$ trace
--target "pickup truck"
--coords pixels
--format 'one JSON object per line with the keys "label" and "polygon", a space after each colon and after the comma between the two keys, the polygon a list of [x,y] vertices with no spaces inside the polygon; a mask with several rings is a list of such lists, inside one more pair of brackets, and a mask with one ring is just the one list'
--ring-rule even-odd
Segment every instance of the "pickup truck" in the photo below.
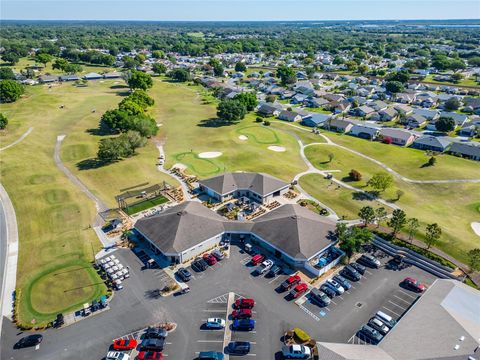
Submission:
{"label": "pickup truck", "polygon": [[293,275],[288,278],[281,284],[281,288],[285,291],[286,291],[290,289],[296,285],[301,282],[301,278],[297,275]]}

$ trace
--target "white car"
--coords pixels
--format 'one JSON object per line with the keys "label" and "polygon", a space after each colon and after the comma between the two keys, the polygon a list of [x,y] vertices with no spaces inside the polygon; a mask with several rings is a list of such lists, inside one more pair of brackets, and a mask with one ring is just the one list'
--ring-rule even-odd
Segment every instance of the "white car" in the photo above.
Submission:
{"label": "white car", "polygon": [[306,346],[294,344],[296,345],[289,345],[291,346],[284,345],[282,349],[282,353],[285,359],[309,359],[311,356],[311,349]]}
{"label": "white car", "polygon": [[343,294],[345,290],[339,283],[332,279],[328,279],[327,281],[327,285],[331,287],[332,289],[333,290],[339,295]]}
{"label": "white car", "polygon": [[115,351],[109,351],[106,356],[105,359],[106,360],[129,360],[130,358],[129,354],[124,353]]}
{"label": "white car", "polygon": [[206,323],[205,326],[209,329],[223,329],[225,326],[225,320],[220,318],[208,318]]}
{"label": "white car", "polygon": [[263,261],[257,269],[258,274],[262,275],[269,271],[273,266],[274,264],[272,260],[266,259],[268,260]]}

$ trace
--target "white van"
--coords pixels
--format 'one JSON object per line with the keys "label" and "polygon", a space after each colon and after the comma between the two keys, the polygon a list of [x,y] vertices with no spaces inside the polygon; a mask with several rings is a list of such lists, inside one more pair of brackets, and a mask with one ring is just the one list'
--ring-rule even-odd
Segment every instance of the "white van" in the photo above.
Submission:
{"label": "white van", "polygon": [[395,327],[396,321],[390,316],[381,311],[377,311],[376,316],[376,317],[388,326],[388,327],[393,328],[394,325]]}

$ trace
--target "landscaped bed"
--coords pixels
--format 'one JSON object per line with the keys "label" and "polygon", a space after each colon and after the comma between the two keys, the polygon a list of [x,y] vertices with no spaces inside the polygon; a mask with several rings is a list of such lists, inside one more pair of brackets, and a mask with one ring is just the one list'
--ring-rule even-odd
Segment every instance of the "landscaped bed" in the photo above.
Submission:
{"label": "landscaped bed", "polygon": [[129,215],[132,215],[152,207],[166,203],[169,201],[165,196],[159,195],[157,197],[143,201],[133,205],[129,206],[123,210]]}

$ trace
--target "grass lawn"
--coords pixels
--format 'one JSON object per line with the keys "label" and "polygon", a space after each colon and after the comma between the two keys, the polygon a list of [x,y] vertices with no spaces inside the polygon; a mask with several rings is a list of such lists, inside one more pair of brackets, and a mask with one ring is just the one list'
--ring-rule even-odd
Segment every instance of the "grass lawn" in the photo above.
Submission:
{"label": "grass lawn", "polygon": [[[154,86],[149,92],[157,100],[152,112],[157,121],[163,124],[160,128],[160,136],[165,140],[166,160],[166,168],[170,167],[176,163],[181,163],[187,166],[187,172],[204,178],[231,171],[252,171],[265,172],[290,182],[296,173],[304,171],[306,167],[299,155],[299,146],[294,136],[272,127],[265,127],[255,122],[255,114],[248,114],[245,119],[234,124],[223,124],[216,121],[216,108],[214,103],[206,104],[202,102],[201,87],[165,82],[158,78],[154,78]],[[222,153],[220,157],[208,159],[199,158],[198,154],[210,151],[217,151]],[[286,152],[275,152],[268,149],[270,145],[286,147]],[[248,136],[248,140],[239,140],[240,135]]]}
{"label": "grass lawn", "polygon": [[169,200],[163,196],[160,195],[152,199],[146,200],[126,208],[125,211],[130,215],[137,213],[152,207],[162,204],[167,203]]}
{"label": "grass lawn", "polygon": [[[406,211],[408,217],[415,217],[419,219],[423,229],[430,223],[436,222],[441,226],[443,234],[438,247],[462,261],[466,261],[466,252],[477,245],[479,240],[471,228],[470,223],[477,220],[480,213],[479,207],[480,203],[474,201],[472,194],[480,193],[480,184],[412,184],[396,179],[393,185],[381,197],[394,202]],[[354,186],[362,188],[366,186],[366,182],[374,173],[384,171],[381,167],[374,163],[342,149],[326,145],[313,145],[305,149],[306,156],[312,161],[313,165],[322,170],[341,170],[341,173],[333,173],[336,178],[348,181],[348,172],[353,168],[360,172],[363,176],[362,180],[357,182],[349,182]],[[317,183],[312,181],[308,184],[317,193],[318,199],[336,210],[336,204],[335,199],[325,198],[324,189],[321,193],[313,184]],[[396,190],[404,191],[404,195],[397,201]],[[328,153],[334,154],[333,160],[328,162]],[[423,230],[417,234],[421,240],[423,237]],[[352,204],[358,202],[352,200]],[[333,200],[332,205],[328,202]]]}
{"label": "grass lawn", "polygon": [[480,87],[479,83],[475,81],[475,77],[468,77],[470,78],[463,79],[457,83],[440,81],[433,80],[433,77],[437,74],[428,74],[423,81],[428,82],[429,82],[441,85],[464,86],[471,86]]}
{"label": "grass lawn", "polygon": [[[316,134],[312,133],[312,128],[310,127],[303,126],[298,123],[294,123],[295,127],[290,125],[284,121],[272,121],[270,127],[280,130],[284,132],[292,135],[301,140],[304,145],[314,143],[325,143],[324,138]],[[297,128],[301,127],[302,129]]]}
{"label": "grass lawn", "polygon": [[476,179],[480,178],[479,165],[477,161],[468,160],[445,154],[437,156],[437,162],[435,166],[429,167],[423,167],[429,158],[424,151],[411,148],[405,148],[394,145],[389,145],[378,142],[372,142],[351,136],[325,131],[321,131],[334,142],[362,153],[384,163],[402,175],[411,179],[418,180],[451,179]]}

